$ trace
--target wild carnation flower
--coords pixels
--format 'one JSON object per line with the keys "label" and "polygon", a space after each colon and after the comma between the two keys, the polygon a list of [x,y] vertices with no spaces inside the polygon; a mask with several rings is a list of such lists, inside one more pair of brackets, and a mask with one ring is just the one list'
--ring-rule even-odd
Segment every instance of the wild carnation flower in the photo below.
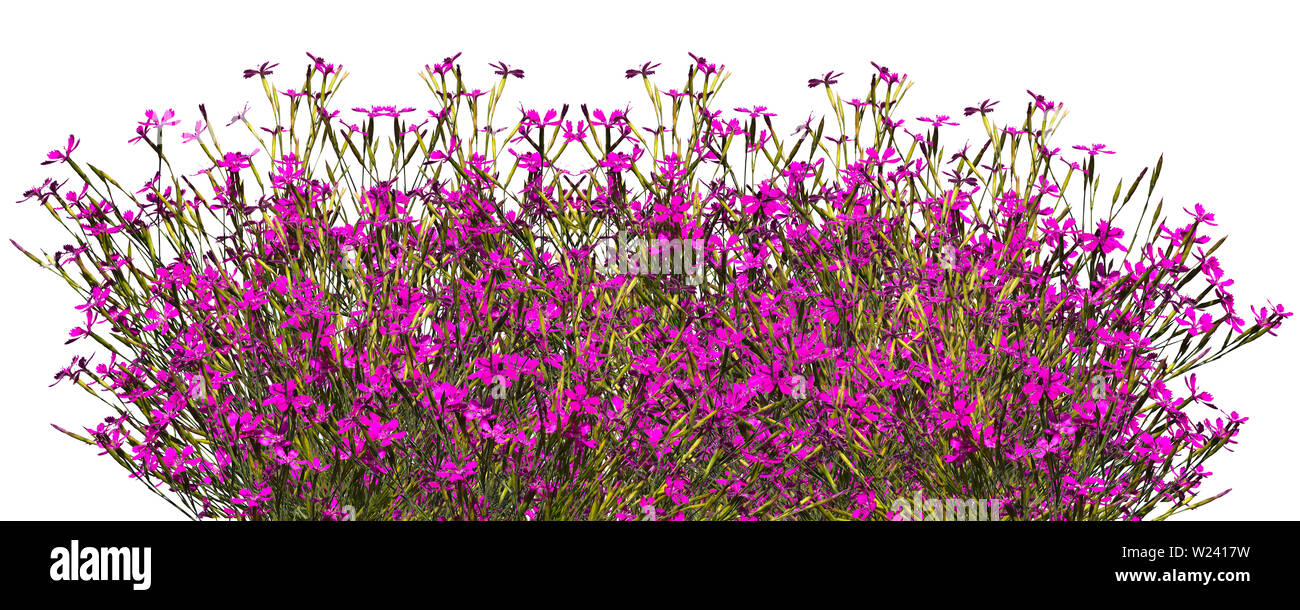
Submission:
{"label": "wild carnation flower", "polygon": [[[1030,91],[1023,115],[993,126],[990,99],[963,111],[982,120],[962,147],[938,147],[939,127],[971,129],[943,114],[913,119],[928,126],[911,134],[896,107],[909,77],[872,62],[869,90],[843,102],[834,70],[807,81],[826,88],[833,114],[777,126],[767,106],[720,107],[714,101],[726,67],[689,53],[682,79],[659,86],[659,62],[624,71],[651,109],[563,107],[494,115],[507,81],[525,72],[499,61],[477,74],[450,55],[420,74],[432,93],[426,108],[356,105],[353,125],[332,105],[342,68],[308,53],[307,80],[272,84],[274,62],[245,70],[274,110],[290,102],[312,108],[259,125],[245,107],[225,126],[261,144],[246,154],[208,116],[149,111],[134,129],[160,162],[130,187],[73,157],[79,139],[45,154],[41,164],[68,174],[27,190],[19,203],[45,207],[73,236],[47,253],[15,247],[79,294],[66,341],[110,350],[60,361],[52,386],[68,380],[101,396],[114,410],[84,426],[54,427],[120,462],[150,492],[166,496],[191,517],[216,519],[821,520],[899,518],[895,500],[963,493],[1006,503],[1005,520],[1159,518],[1196,506],[1212,472],[1198,466],[1232,443],[1248,418],[1222,408],[1191,371],[1279,329],[1292,314],[1283,305],[1238,303],[1214,235],[1215,216],[1199,203],[1172,219],[1150,201],[1162,162],[1118,193],[1107,215],[1061,183],[1111,151],[1101,144],[1074,146],[1089,159],[1066,162],[1044,127],[1062,104]],[[161,154],[175,139],[208,156],[208,169],[174,168]],[[848,131],[834,117],[863,119]]]}

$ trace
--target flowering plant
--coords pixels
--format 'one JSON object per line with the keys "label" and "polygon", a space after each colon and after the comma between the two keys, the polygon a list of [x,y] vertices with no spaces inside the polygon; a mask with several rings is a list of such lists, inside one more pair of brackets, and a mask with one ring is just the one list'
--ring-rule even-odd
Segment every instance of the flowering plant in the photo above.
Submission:
{"label": "flowering plant", "polygon": [[867,91],[845,101],[834,70],[807,81],[826,93],[831,113],[784,135],[765,106],[719,108],[726,67],[693,55],[683,83],[665,92],[654,82],[657,62],[626,70],[646,90],[650,118],[632,120],[632,109],[519,108],[517,118],[502,120],[504,90],[525,71],[498,61],[490,89],[471,88],[455,55],[424,69],[433,109],[331,106],[347,72],[311,54],[305,77],[294,89],[278,89],[270,62],[243,73],[260,81],[273,121],[256,126],[242,110],[224,127],[244,130],[243,144],[211,122],[205,106],[179,145],[198,147],[211,165],[195,173],[177,173],[167,156],[181,121],[173,110],[147,112],[130,141],[157,155],[159,171],[135,191],[75,156],[77,138],[47,156],[75,178],[49,179],[25,193],[67,228],[73,241],[51,254],[20,251],[86,297],[68,343],[93,341],[110,351],[106,359],[80,355],[55,375],[99,397],[114,415],[69,436],[97,447],[190,517],[240,519],[904,519],[895,499],[990,498],[1009,519],[1158,519],[1204,504],[1205,460],[1230,445],[1246,417],[1220,410],[1193,371],[1276,329],[1290,313],[1280,305],[1237,307],[1216,257],[1215,216],[1198,204],[1171,213],[1153,195],[1163,162],[1105,193],[1096,169],[1105,145],[1051,146],[1064,106],[1032,91],[1023,116],[998,125],[993,100],[963,110],[985,141],[953,152],[940,139],[961,121],[946,115],[902,119],[896,111],[912,83],[876,63]]}

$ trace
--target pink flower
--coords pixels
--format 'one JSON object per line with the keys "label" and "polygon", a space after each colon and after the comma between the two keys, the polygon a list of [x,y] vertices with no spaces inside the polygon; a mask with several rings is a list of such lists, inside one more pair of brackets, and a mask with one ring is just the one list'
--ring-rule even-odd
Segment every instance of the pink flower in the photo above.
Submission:
{"label": "pink flower", "polygon": [[459,465],[453,460],[448,459],[443,461],[441,468],[437,471],[437,476],[445,478],[451,483],[467,480],[473,475],[477,467],[477,461],[471,460],[465,462]]}

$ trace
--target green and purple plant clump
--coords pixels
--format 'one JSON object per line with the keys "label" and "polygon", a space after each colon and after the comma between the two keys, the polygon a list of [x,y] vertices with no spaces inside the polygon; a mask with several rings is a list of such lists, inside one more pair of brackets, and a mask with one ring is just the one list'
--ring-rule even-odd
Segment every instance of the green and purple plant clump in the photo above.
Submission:
{"label": "green and purple plant clump", "polygon": [[[1031,92],[1023,114],[999,125],[990,99],[963,112],[985,141],[953,152],[939,144],[953,117],[898,118],[909,79],[875,63],[869,87],[844,100],[834,71],[807,82],[826,91],[831,113],[779,134],[765,106],[724,109],[715,100],[729,73],[694,54],[683,83],[661,91],[651,62],[627,71],[649,96],[643,119],[626,109],[501,109],[504,90],[525,71],[499,62],[489,90],[466,83],[457,54],[423,71],[434,108],[331,108],[346,71],[311,54],[305,78],[278,89],[269,63],[243,73],[260,81],[273,123],[257,126],[241,111],[219,135],[204,106],[184,124],[173,111],[147,113],[130,142],[154,151],[160,171],[134,190],[77,157],[74,137],[45,161],[70,171],[25,193],[67,228],[72,240],[51,255],[21,251],[85,296],[68,342],[97,343],[108,357],[79,356],[55,375],[99,397],[113,414],[71,436],[94,446],[190,517],[247,520],[390,519],[607,520],[899,519],[896,498],[978,498],[1000,501],[1002,519],[1097,520],[1162,518],[1207,502],[1205,460],[1231,443],[1246,418],[1216,407],[1191,372],[1276,329],[1290,313],[1279,305],[1238,307],[1217,260],[1213,213],[1151,200],[1162,165],[1103,191],[1096,161],[1113,152],[1100,144],[1055,148],[1048,141],[1064,115],[1061,104]],[[177,172],[163,150],[197,146],[211,166]]]}

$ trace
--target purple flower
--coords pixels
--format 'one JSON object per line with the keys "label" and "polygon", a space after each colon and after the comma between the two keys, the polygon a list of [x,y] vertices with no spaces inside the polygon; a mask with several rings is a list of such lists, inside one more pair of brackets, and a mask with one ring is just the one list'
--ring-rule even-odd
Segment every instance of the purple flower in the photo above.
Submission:
{"label": "purple flower", "polygon": [[966,107],[964,110],[964,116],[971,116],[977,113],[983,115],[990,113],[994,110],[992,107],[998,104],[998,101],[993,101],[991,104],[989,99],[986,99],[977,106],[975,107]]}
{"label": "purple flower", "polygon": [[822,85],[829,86],[838,83],[838,78],[844,74],[831,71],[828,72],[817,78],[808,79],[808,87],[813,88]]}
{"label": "purple flower", "polygon": [[887,67],[878,64],[873,61],[871,65],[877,69],[880,80],[889,84],[896,84],[907,78],[907,74],[900,75],[895,72],[890,72]]}
{"label": "purple flower", "polygon": [[272,69],[278,66],[278,63],[272,64],[268,62],[263,62],[259,67],[251,69],[245,69],[242,76],[246,79],[256,76],[261,76],[263,77],[272,75],[273,73]]}
{"label": "purple flower", "polygon": [[656,63],[652,65],[651,62],[645,62],[640,68],[626,69],[626,78],[631,79],[638,75],[645,77],[655,74],[654,69],[660,66],[661,64]]}
{"label": "purple flower", "polygon": [[489,64],[495,69],[494,74],[502,76],[503,78],[511,76],[521,79],[524,78],[524,71],[521,69],[512,69],[503,62],[496,62],[498,63]]}

